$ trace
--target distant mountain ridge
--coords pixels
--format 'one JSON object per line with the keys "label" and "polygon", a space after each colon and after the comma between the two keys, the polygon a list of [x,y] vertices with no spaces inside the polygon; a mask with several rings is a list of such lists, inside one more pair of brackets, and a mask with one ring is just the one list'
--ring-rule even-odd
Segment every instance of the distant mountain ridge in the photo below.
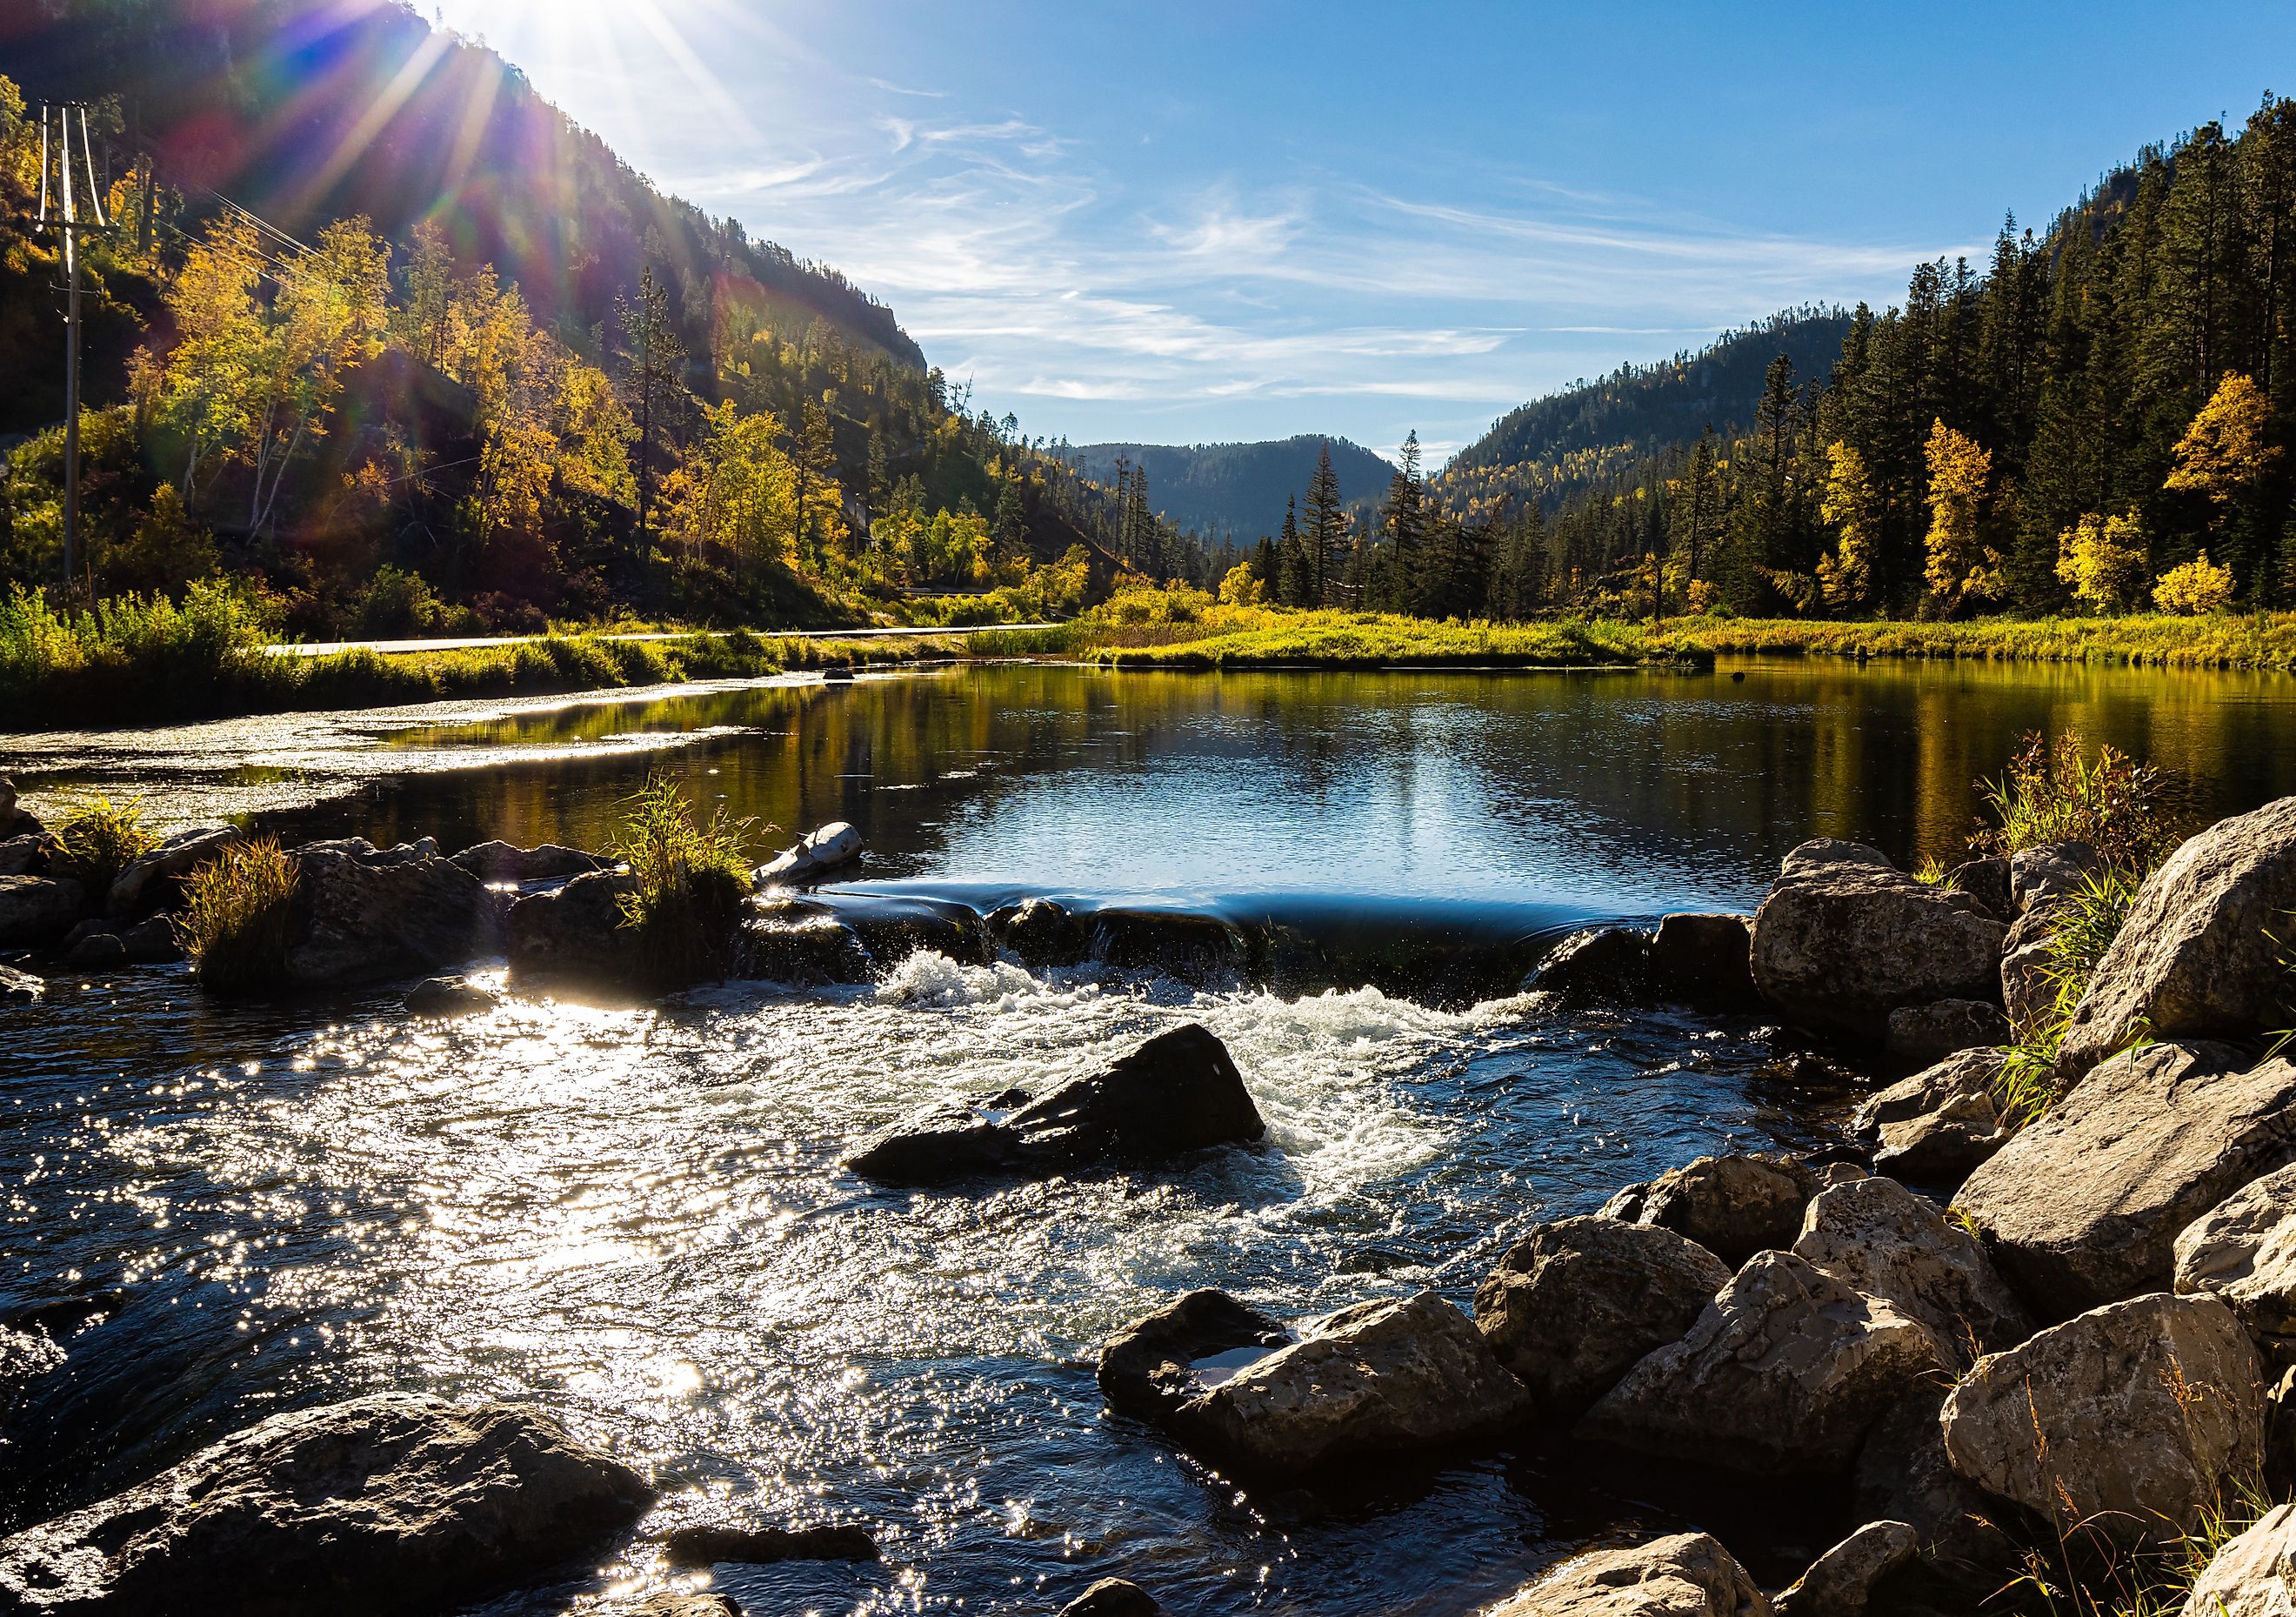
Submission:
{"label": "distant mountain ridge", "polygon": [[1287,501],[1305,489],[1327,442],[1343,500],[1351,505],[1383,494],[1396,469],[1387,459],[1345,439],[1305,434],[1281,440],[1186,446],[1102,443],[1071,448],[1067,457],[1087,476],[1103,482],[1114,481],[1119,458],[1135,467],[1146,467],[1150,506],[1178,527],[1202,534],[1232,537],[1244,546],[1279,530]]}

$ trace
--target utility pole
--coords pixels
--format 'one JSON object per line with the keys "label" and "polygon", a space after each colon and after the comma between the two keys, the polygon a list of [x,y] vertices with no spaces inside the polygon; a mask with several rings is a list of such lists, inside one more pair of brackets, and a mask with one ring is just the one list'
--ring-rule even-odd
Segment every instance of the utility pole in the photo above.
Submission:
{"label": "utility pole", "polygon": [[[65,593],[73,594],[78,581],[81,532],[79,460],[81,314],[82,283],[79,238],[83,233],[106,228],[84,103],[69,103],[43,108],[41,127],[42,161],[39,227],[59,232],[66,279],[66,365],[63,514]],[[76,179],[72,161],[73,113],[77,112],[83,179]],[[50,218],[51,173],[57,185],[60,218]],[[82,219],[78,203],[84,188],[89,217]],[[52,166],[49,155],[52,111],[55,156]]]}

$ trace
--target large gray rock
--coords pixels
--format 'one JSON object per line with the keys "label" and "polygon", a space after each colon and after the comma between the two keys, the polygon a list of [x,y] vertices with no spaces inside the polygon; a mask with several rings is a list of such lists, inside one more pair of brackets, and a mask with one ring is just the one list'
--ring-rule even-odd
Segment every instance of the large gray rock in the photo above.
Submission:
{"label": "large gray rock", "polygon": [[1967,1049],[1885,1089],[1861,1104],[1848,1125],[1852,1137],[1874,1153],[1875,1170],[1921,1184],[1959,1183],[2009,1140],[1993,1089],[2005,1059],[1998,1049]]}
{"label": "large gray rock", "polygon": [[1633,1221],[1670,1229],[1703,1247],[1728,1264],[1742,1264],[1759,1250],[1789,1248],[1799,1232],[1804,1210],[1816,1187],[1815,1173],[1801,1163],[1760,1156],[1702,1157],[1659,1177],[1642,1194]]}
{"label": "large gray rock", "polygon": [[548,1570],[634,1522],[653,1499],[647,1481],[616,1459],[570,1440],[554,1422],[530,1409],[502,1403],[460,1407],[426,1397],[382,1395],[272,1416],[234,1434],[139,1487],[0,1541],[0,1610],[166,1617],[226,1612],[249,1617],[396,1617],[455,1608],[504,1584]]}
{"label": "large gray rock", "polygon": [[1764,997],[1792,1020],[1805,1026],[1870,1038],[1885,1037],[1890,1013],[1900,1007],[1949,999],[1987,999],[1997,991],[1997,971],[2005,928],[1967,893],[1921,882],[1894,869],[1878,850],[1829,841],[1806,843],[1790,854],[1755,919],[1751,949],[1752,979]]}
{"label": "large gray rock", "polygon": [[2243,1038],[2286,1024],[2289,976],[2280,964],[2281,943],[2296,905],[2296,798],[2286,798],[2217,825],[2190,839],[2144,882],[2118,939],[2098,964],[2067,1029],[2060,1054],[2060,1071],[2069,1077],[2082,1074],[2138,1036],[2171,1039]]}
{"label": "large gray rock", "polygon": [[2000,1269],[2041,1317],[2058,1320],[2107,1301],[2172,1286],[2175,1240],[2186,1226],[2249,1181],[2296,1159],[2296,1066],[2275,1060],[2244,1072],[2245,1057],[2225,1046],[2161,1044],[2139,1047],[2098,1067],[2043,1118],[2025,1129],[1965,1182],[1954,1202],[1980,1229]]}
{"label": "large gray rock", "polygon": [[1947,1367],[1957,1373],[1983,1353],[2012,1346],[2031,1334],[2032,1323],[1975,1240],[1944,1219],[1932,1205],[1888,1178],[1866,1178],[1822,1191],[1809,1204],[1794,1253],[1857,1293],[1885,1301],[1900,1313],[1929,1328],[1952,1351]]}
{"label": "large gray rock", "polygon": [[1878,1300],[1862,1296],[1797,1256],[1774,1250],[1757,1253],[1720,1293],[1682,1341],[1650,1354],[1591,1409],[1576,1429],[1579,1435],[1647,1453],[1766,1474],[1824,1473],[1847,1470],[1869,1429],[1887,1409],[1941,1368],[1948,1351],[1927,1328]]}
{"label": "large gray rock", "polygon": [[2182,1617],[2284,1617],[2296,1608],[2296,1506],[2280,1504],[2218,1550],[2194,1585],[2182,1608]]}
{"label": "large gray rock", "polygon": [[1289,1343],[1291,1335],[1279,1322],[1216,1290],[1201,1289],[1184,1294],[1128,1326],[1103,1347],[1097,1365],[1097,1381],[1111,1407],[1120,1413],[1160,1424],[1172,1424],[1183,1405],[1209,1390],[1234,1364],[1209,1376],[1198,1371],[1198,1362],[1246,1351],[1272,1351]]}
{"label": "large gray rock", "polygon": [[1431,1292],[1407,1299],[1360,1304],[1306,1328],[1300,1340],[1248,1367],[1180,1408],[1177,1420],[1193,1439],[1256,1470],[1297,1475],[1333,1458],[1447,1447],[1495,1436],[1528,1421],[1535,1411],[1529,1391],[1504,1369],[1471,1319]]}
{"label": "large gray rock", "polygon": [[2263,1461],[2264,1406],[2260,1361],[2235,1318],[2220,1301],[2155,1293],[2099,1308],[2038,1334],[2014,1350],[1984,1358],[1946,1399],[1941,1416],[1945,1448],[1956,1472],[1985,1490],[2070,1529],[2081,1523],[2120,1540],[2170,1543],[2195,1527],[2233,1479],[2257,1474]]}
{"label": "large gray rock", "polygon": [[608,861],[578,849],[547,842],[528,850],[496,839],[472,846],[453,855],[449,861],[482,882],[520,883],[565,879],[608,868]]}
{"label": "large gray rock", "polygon": [[316,988],[367,983],[427,973],[463,962],[488,947],[496,910],[482,882],[421,845],[379,850],[360,838],[306,845],[291,852],[298,877],[286,930],[284,979],[291,987]]}
{"label": "large gray rock", "polygon": [[935,1185],[983,1174],[1042,1178],[1099,1164],[1154,1161],[1221,1145],[1250,1143],[1264,1137],[1265,1125],[1226,1046],[1201,1025],[1192,1024],[1153,1038],[1101,1073],[1075,1080],[1004,1119],[991,1109],[939,1108],[907,1120],[855,1153],[847,1164],[862,1176],[888,1184]]}
{"label": "large gray rock", "polygon": [[2053,944],[2057,927],[2076,913],[2073,900],[2058,898],[2039,899],[2013,922],[2005,940],[2000,973],[2003,1006],[2013,1037],[2024,1037],[2040,1030],[2056,1014],[2058,994]]}
{"label": "large gray rock", "polygon": [[2296,1364],[2296,1165],[2276,1170],[2243,1186],[2184,1229],[2175,1242],[2174,1289],[2180,1294],[2212,1294],[2231,1307],[2268,1363],[2284,1366]]}
{"label": "large gray rock", "polygon": [[172,835],[119,871],[108,891],[107,912],[114,919],[134,919],[156,910],[175,908],[180,901],[183,881],[196,868],[242,839],[242,833],[237,827],[224,825],[194,829]]}
{"label": "large gray rock", "polygon": [[2005,1514],[1993,1500],[1954,1471],[1944,1447],[1940,1414],[1947,1388],[1932,1385],[1919,1390],[1882,1415],[1861,1449],[1852,1473],[1855,1509],[1866,1518],[1903,1521],[1914,1528],[1920,1544],[1923,1578],[1951,1592],[1952,1596],[1938,1603],[1944,1610],[1972,1609],[2005,1585],[2017,1564],[2017,1548],[1993,1519]]}
{"label": "large gray rock", "polygon": [[621,899],[637,890],[636,879],[624,872],[600,872],[575,877],[558,891],[521,896],[509,907],[506,923],[508,963],[513,979],[617,983],[636,980],[642,965],[632,933],[622,925]]}
{"label": "large gray rock", "polygon": [[1898,1520],[1870,1522],[1826,1552],[1773,1604],[1780,1617],[1861,1617],[1878,1583],[1909,1562],[1921,1547],[1921,1537],[1915,1526]]}
{"label": "large gray rock", "polygon": [[1751,917],[1732,914],[1680,913],[1662,916],[1649,943],[1648,971],[1652,994],[1660,1000],[1700,1005],[1727,1006],[1752,1002],[1756,997],[1751,968]]}
{"label": "large gray rock", "polygon": [[1631,1547],[1589,1552],[1572,1557],[1489,1611],[1488,1617],[1768,1617],[1771,1605],[1744,1568],[1710,1534],[1680,1534]]}
{"label": "large gray rock", "polygon": [[1530,1389],[1544,1417],[1573,1420],[1646,1355],[1683,1337],[1732,1276],[1726,1265],[1706,1249],[1667,1228],[1593,1215],[1543,1224],[1508,1252],[1475,1295],[1475,1319],[1503,1365]]}
{"label": "large gray rock", "polygon": [[83,918],[86,909],[84,886],[75,880],[22,875],[0,877],[0,948],[37,947],[58,940]]}
{"label": "large gray rock", "polygon": [[1926,1005],[1902,1006],[1888,1014],[1886,1040],[1889,1054],[1907,1066],[1928,1067],[1964,1051],[1996,1047],[2008,1043],[2012,1029],[2000,1007],[1985,1000],[1948,999]]}
{"label": "large gray rock", "polygon": [[2093,846],[2078,841],[2039,845],[2011,855],[2008,863],[2008,890],[2011,912],[2021,919],[2039,906],[2076,897],[2101,867]]}
{"label": "large gray rock", "polygon": [[842,821],[824,825],[756,871],[753,879],[760,889],[775,886],[795,887],[810,885],[830,878],[857,860],[864,850],[864,841],[857,828]]}

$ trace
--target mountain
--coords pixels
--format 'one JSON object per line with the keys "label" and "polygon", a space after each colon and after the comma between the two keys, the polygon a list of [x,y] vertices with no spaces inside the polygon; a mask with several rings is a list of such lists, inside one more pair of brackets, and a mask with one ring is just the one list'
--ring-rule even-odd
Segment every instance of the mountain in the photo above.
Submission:
{"label": "mountain", "polygon": [[1726,334],[1703,349],[1654,364],[1624,366],[1599,381],[1587,382],[1520,406],[1450,461],[1435,482],[1445,500],[1464,512],[1493,510],[1505,496],[1519,501],[1536,498],[1550,513],[1563,502],[1668,446],[1694,440],[1710,426],[1726,440],[1751,425],[1769,363],[1783,352],[1802,382],[1824,382],[1841,355],[1851,316],[1837,308],[1787,310]]}
{"label": "mountain", "polygon": [[1279,531],[1287,499],[1305,491],[1323,447],[1328,442],[1343,500],[1351,505],[1383,494],[1395,470],[1390,461],[1346,439],[1304,435],[1277,441],[1180,447],[1109,443],[1069,449],[1066,456],[1086,476],[1102,482],[1114,481],[1119,460],[1147,472],[1150,505],[1175,526],[1209,537],[1218,534],[1245,543]]}

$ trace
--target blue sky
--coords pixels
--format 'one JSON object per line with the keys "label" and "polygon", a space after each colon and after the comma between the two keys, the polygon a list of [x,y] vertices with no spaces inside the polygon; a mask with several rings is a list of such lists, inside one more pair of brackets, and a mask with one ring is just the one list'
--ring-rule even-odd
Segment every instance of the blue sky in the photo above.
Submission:
{"label": "blue sky", "polygon": [[547,94],[667,188],[844,272],[890,304],[933,360],[1028,430],[1075,440],[1217,441],[1329,431],[1386,451],[1415,427],[1438,461],[1513,405],[1581,376],[1697,347],[1730,325],[1803,301],[1892,301],[1920,257],[1985,251],[2005,209],[2038,226],[2112,163],[2213,115],[2245,118],[2268,86],[2296,87],[2296,5],[2215,0],[2207,4],[1599,5],[1009,3],[1005,0],[429,0],[443,21],[501,48]]}

